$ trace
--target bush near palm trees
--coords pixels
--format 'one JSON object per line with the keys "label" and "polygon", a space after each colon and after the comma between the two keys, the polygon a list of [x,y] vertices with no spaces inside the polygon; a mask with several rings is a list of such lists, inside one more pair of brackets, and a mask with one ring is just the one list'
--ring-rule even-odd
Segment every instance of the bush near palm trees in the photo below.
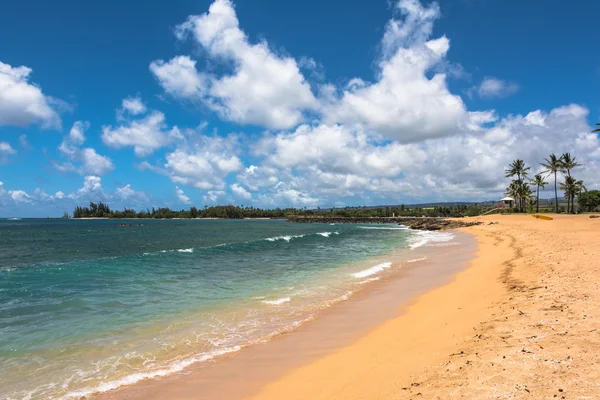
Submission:
{"label": "bush near palm trees", "polygon": [[[564,191],[564,198],[568,200],[573,199],[586,189],[584,185],[582,180],[577,181],[574,177],[570,176],[566,176],[564,182],[560,184],[560,189]],[[570,213],[575,213],[574,207],[571,203],[572,208],[567,210]]]}
{"label": "bush near palm trees", "polygon": [[507,193],[513,197],[518,201],[520,213],[524,211],[524,204],[530,192],[529,186],[524,181],[528,174],[530,167],[526,167],[524,160],[517,159],[510,164],[508,169],[504,171],[506,177],[512,177],[517,176],[517,179],[512,181],[510,186],[507,189]]}
{"label": "bush near palm trees", "polygon": [[593,211],[600,206],[600,190],[591,190],[589,191],[583,192],[578,195],[578,202],[581,209],[585,209],[588,211]]}

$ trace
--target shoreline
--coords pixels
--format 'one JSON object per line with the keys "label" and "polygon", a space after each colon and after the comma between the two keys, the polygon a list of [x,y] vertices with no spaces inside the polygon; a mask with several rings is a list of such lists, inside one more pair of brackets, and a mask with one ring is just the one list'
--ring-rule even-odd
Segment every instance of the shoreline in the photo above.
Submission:
{"label": "shoreline", "polygon": [[600,293],[597,277],[600,273],[600,237],[600,223],[585,216],[554,216],[554,221],[542,221],[524,215],[479,217],[471,220],[497,223],[463,229],[477,236],[479,252],[468,268],[458,274],[451,283],[422,295],[409,307],[404,315],[386,322],[354,343],[333,354],[306,365],[267,385],[251,399],[267,400],[283,398],[290,399],[430,399],[453,398],[469,399],[534,398],[594,398],[600,391],[600,356],[597,351],[600,345]]}
{"label": "shoreline", "polygon": [[214,360],[194,365],[183,371],[168,376],[148,379],[110,391],[85,397],[96,399],[159,399],[163,398],[178,399],[231,399],[246,398],[254,394],[271,381],[281,378],[283,374],[334,352],[355,341],[380,324],[401,314],[402,310],[419,295],[448,282],[459,271],[465,268],[476,247],[471,235],[455,231],[454,247],[425,246],[414,249],[398,249],[399,255],[391,255],[369,260],[365,266],[393,259],[394,266],[401,263],[402,268],[395,267],[396,273],[382,275],[379,280],[366,283],[348,299],[332,306],[323,312],[315,319],[308,321],[292,331],[277,336],[265,343],[251,345],[237,352],[221,356]]}

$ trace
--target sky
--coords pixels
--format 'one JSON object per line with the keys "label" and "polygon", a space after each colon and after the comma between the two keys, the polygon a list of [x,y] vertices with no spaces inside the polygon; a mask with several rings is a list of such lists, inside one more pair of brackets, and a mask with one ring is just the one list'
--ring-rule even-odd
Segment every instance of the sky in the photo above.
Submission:
{"label": "sky", "polygon": [[[538,164],[551,153],[571,152],[583,166],[572,173],[590,189],[599,188],[600,140],[591,131],[600,118],[600,56],[596,50],[598,36],[593,17],[600,12],[600,2],[547,0],[544,4],[511,0],[345,0],[286,2],[271,0],[199,0],[136,2],[26,1],[6,0],[0,18],[0,82],[0,217],[59,216],[76,206],[104,200],[114,208],[129,207],[139,209],[165,206],[177,209],[227,204],[272,208],[278,207],[323,208],[353,205],[406,204],[435,201],[478,201],[500,199],[508,183],[503,171],[513,159],[524,159],[535,174],[543,169]],[[547,186],[541,197],[552,197],[553,187]]]}

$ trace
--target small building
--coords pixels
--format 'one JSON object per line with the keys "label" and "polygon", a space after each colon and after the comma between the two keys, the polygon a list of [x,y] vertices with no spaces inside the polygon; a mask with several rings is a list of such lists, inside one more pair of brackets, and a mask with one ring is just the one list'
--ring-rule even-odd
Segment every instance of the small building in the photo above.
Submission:
{"label": "small building", "polygon": [[515,203],[515,199],[511,197],[508,196],[503,198],[499,201],[502,203],[504,209],[505,208],[513,208],[513,207]]}

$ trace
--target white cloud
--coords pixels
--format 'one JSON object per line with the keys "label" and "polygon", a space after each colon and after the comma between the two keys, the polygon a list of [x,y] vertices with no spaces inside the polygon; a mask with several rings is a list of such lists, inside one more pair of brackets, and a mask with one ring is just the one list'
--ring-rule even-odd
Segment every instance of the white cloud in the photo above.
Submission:
{"label": "white cloud", "polygon": [[224,179],[230,174],[238,171],[243,167],[240,159],[235,153],[239,143],[236,136],[220,137],[198,136],[195,143],[180,147],[166,155],[166,162],[163,168],[158,169],[154,167],[151,168],[167,175],[174,183],[193,187],[204,190],[223,190],[225,186]]}
{"label": "white cloud", "polygon": [[494,98],[506,97],[511,95],[515,93],[519,90],[519,86],[515,83],[502,80],[492,77],[485,77],[479,86],[471,88],[469,94],[472,94],[473,92],[477,93],[479,97],[484,98]]}
{"label": "white cloud", "polygon": [[51,128],[60,129],[61,125],[61,120],[57,112],[52,107],[52,103],[56,101],[48,96],[44,95],[39,87],[29,82],[29,76],[32,72],[31,68],[25,66],[13,67],[8,64],[0,62],[0,125],[6,125],[27,126],[33,124],[39,124],[44,128]]}
{"label": "white cloud", "polygon": [[233,64],[233,73],[217,76],[197,72],[194,61],[186,56],[178,56],[167,62],[160,60],[151,63],[150,68],[166,92],[176,97],[201,101],[225,119],[239,123],[257,125],[278,129],[291,128],[304,120],[304,112],[317,107],[317,102],[296,61],[293,57],[276,55],[265,41],[253,44],[239,27],[239,23],[232,2],[228,0],[216,0],[210,7],[208,13],[189,16],[187,20],[176,28],[176,34],[180,41],[191,35],[213,61]]}
{"label": "white cloud", "polygon": [[105,201],[109,199],[109,196],[105,192],[102,186],[100,176],[89,175],[84,177],[83,186],[75,192],[68,195],[69,198],[77,200],[100,201]]}
{"label": "white cloud", "polygon": [[[561,154],[570,151],[585,167],[572,171],[576,177],[584,180],[590,189],[599,187],[597,172],[600,165],[600,142],[587,123],[587,109],[576,104],[557,108],[548,112],[537,110],[526,115],[509,116],[500,120],[494,125],[477,132],[466,130],[452,137],[433,139],[410,144],[377,140],[355,127],[345,126],[301,126],[293,132],[266,135],[256,145],[261,160],[237,174],[237,181],[256,193],[256,203],[265,206],[330,206],[341,201],[356,204],[396,204],[422,201],[477,200],[496,199],[503,194],[508,182],[503,172],[511,161],[517,158],[524,159],[531,167],[534,174],[541,170],[539,163],[551,153]],[[551,197],[549,191],[541,196]]]}
{"label": "white cloud", "polygon": [[196,69],[196,61],[192,60],[189,56],[178,56],[166,62],[162,60],[153,61],[150,65],[150,70],[158,80],[160,84],[167,93],[175,97],[190,100],[200,99],[204,97],[207,91],[208,81],[208,77],[200,73]]}
{"label": "white cloud", "polygon": [[186,195],[185,194],[183,190],[178,187],[176,187],[176,194],[179,201],[184,204],[191,204],[191,199]]}
{"label": "white cloud", "polygon": [[215,204],[221,198],[225,196],[225,192],[223,191],[208,191],[206,195],[202,197],[205,203],[210,203]]}
{"label": "white cloud", "polygon": [[181,138],[181,133],[176,126],[169,129],[165,121],[165,115],[158,111],[153,111],[141,119],[133,119],[125,121],[122,125],[116,127],[106,126],[102,126],[102,140],[107,146],[115,148],[121,148],[131,146],[138,157],[148,156],[158,149],[171,143],[176,140]]}
{"label": "white cloud", "polygon": [[389,138],[404,142],[420,141],[430,138],[448,136],[471,127],[474,122],[460,97],[451,93],[447,86],[445,73],[435,73],[430,79],[427,74],[435,67],[443,64],[451,42],[444,36],[430,40],[433,23],[441,15],[436,2],[424,8],[417,0],[402,0],[396,3],[402,18],[388,21],[382,43],[382,58],[379,63],[376,82],[368,83],[359,78],[353,78],[339,96],[335,87],[326,84],[321,91],[324,121],[328,123],[361,124],[382,134]]}
{"label": "white cloud", "polygon": [[11,190],[13,191],[8,191],[8,193],[12,199],[16,202],[21,203],[31,203],[32,201],[32,197],[24,191],[22,190]]}
{"label": "white cloud", "polygon": [[249,192],[243,187],[236,183],[229,186],[232,191],[236,196],[246,200],[251,200],[253,195]]}
{"label": "white cloud", "polygon": [[109,157],[98,154],[94,148],[81,148],[86,139],[85,132],[90,128],[90,123],[86,121],[76,121],[73,125],[68,135],[64,137],[59,147],[60,153],[70,161],[61,163],[57,162],[52,163],[59,170],[65,172],[70,171],[82,174],[102,175],[111,171],[114,169],[114,165]]}
{"label": "white cloud", "polygon": [[85,148],[81,150],[81,156],[83,163],[82,167],[80,169],[80,173],[85,174],[89,174],[102,175],[113,170],[114,169],[114,165],[109,157],[100,155],[92,148]]}
{"label": "white cloud", "polygon": [[137,115],[145,113],[147,109],[140,97],[129,97],[122,100],[122,109],[132,115]]}
{"label": "white cloud", "polygon": [[8,156],[16,154],[16,152],[9,143],[5,142],[0,142],[0,163],[4,163],[8,160]]}

